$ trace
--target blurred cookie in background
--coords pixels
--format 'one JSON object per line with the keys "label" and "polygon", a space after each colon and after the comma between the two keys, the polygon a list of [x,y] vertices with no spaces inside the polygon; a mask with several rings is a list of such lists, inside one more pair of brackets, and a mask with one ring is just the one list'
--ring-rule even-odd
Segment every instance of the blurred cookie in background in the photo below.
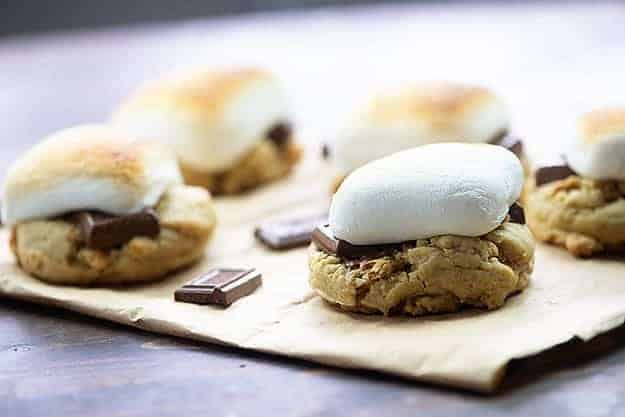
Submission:
{"label": "blurred cookie in background", "polygon": [[625,248],[625,106],[599,109],[582,115],[577,119],[576,136],[563,155],[537,165],[528,183],[526,198],[527,218],[534,235],[540,240],[564,247],[575,256],[586,257],[605,252],[622,252]]}
{"label": "blurred cookie in background", "polygon": [[248,68],[231,70],[205,70],[152,82],[141,88],[127,99],[112,116],[112,123],[135,137],[147,140],[157,140],[173,148],[177,154],[184,179],[187,184],[203,186],[215,194],[236,194],[287,176],[301,158],[302,148],[295,142],[288,102],[279,81],[270,73],[260,69]]}
{"label": "blurred cookie in background", "polygon": [[396,90],[377,95],[350,119],[346,125],[332,142],[325,144],[323,152],[325,157],[335,169],[337,173],[333,188],[336,189],[348,174],[366,163],[406,149],[427,144],[446,142],[488,143],[504,146],[516,154],[526,167],[522,141],[510,131],[508,112],[502,100],[491,91],[483,87],[443,81],[425,81],[400,87]]}

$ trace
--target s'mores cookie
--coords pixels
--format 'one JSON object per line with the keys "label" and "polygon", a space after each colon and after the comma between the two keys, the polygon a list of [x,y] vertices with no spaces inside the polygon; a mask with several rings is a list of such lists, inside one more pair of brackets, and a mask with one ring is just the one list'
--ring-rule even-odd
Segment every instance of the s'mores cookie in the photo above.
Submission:
{"label": "s'mores cookie", "polygon": [[340,131],[334,141],[325,148],[331,162],[337,171],[336,189],[346,175],[364,164],[399,151],[426,144],[446,142],[488,143],[501,145],[512,151],[523,160],[523,144],[519,138],[510,134],[508,113],[502,100],[491,91],[482,87],[449,82],[430,81],[413,84],[398,91],[379,95],[375,97],[348,122],[347,127]]}
{"label": "s'mores cookie", "polygon": [[557,161],[538,166],[529,182],[527,204],[528,223],[537,239],[564,247],[573,255],[583,257],[607,251],[622,251],[625,247],[625,107],[600,109],[580,116],[577,123],[577,134],[574,142]]}
{"label": "s'mores cookie", "polygon": [[507,297],[522,290],[527,286],[534,262],[534,239],[524,223],[523,209],[515,203],[520,195],[524,178],[522,167],[515,155],[502,147],[485,144],[463,144],[451,143],[428,145],[397,153],[361,167],[348,176],[332,199],[328,226],[315,229],[309,255],[310,285],[326,300],[350,311],[369,313],[420,315],[435,313],[454,312],[466,306],[494,309],[503,305]]}
{"label": "s'mores cookie", "polygon": [[133,283],[157,279],[200,258],[216,224],[216,217],[210,195],[205,189],[183,185],[175,155],[161,144],[135,143],[125,135],[109,127],[98,125],[86,125],[58,132],[32,148],[10,166],[4,187],[2,214],[4,223],[11,227],[11,248],[20,267],[26,272],[51,283],[85,285]]}
{"label": "s'mores cookie", "polygon": [[235,194],[283,177],[290,173],[301,156],[302,150],[294,141],[288,103],[277,79],[270,73],[255,68],[229,71],[207,71],[156,81],[140,89],[122,104],[112,117],[112,123],[138,138],[160,141],[172,147],[178,155],[181,171],[187,184],[203,186],[215,194]]}

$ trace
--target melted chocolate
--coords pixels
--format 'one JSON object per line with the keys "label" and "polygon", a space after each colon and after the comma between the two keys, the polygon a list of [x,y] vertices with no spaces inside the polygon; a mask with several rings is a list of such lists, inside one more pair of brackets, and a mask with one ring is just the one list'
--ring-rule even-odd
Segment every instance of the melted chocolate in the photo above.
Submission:
{"label": "melted chocolate", "polygon": [[508,214],[509,214],[509,221],[513,223],[524,224],[526,224],[525,214],[523,208],[519,203],[515,202],[510,206]]}
{"label": "melted chocolate", "polygon": [[346,259],[352,259],[367,258],[382,256],[392,253],[393,251],[401,249],[405,243],[373,245],[355,245],[340,239],[334,237],[330,229],[329,225],[324,225],[316,228],[312,235],[312,239],[318,248],[327,253]]}
{"label": "melted chocolate", "polygon": [[69,220],[79,227],[81,239],[88,248],[99,250],[109,250],[122,245],[134,238],[140,236],[154,238],[160,233],[160,226],[158,218],[153,209],[146,209],[141,212],[119,216],[112,215],[100,212],[84,211],[74,213],[69,216]]}
{"label": "melted chocolate", "polygon": [[287,143],[290,138],[292,134],[292,127],[288,122],[283,122],[277,124],[270,128],[266,135],[267,139],[268,139],[274,143],[279,147],[283,146]]}

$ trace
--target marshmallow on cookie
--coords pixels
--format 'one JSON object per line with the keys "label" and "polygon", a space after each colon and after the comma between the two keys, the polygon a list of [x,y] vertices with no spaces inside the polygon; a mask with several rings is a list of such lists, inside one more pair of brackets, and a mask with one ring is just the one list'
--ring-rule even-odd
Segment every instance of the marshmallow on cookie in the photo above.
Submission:
{"label": "marshmallow on cookie", "polygon": [[581,116],[578,120],[577,127],[578,135],[575,142],[565,154],[566,160],[573,171],[584,177],[599,180],[625,180],[625,108],[608,108],[590,112]]}
{"label": "marshmallow on cookie", "polygon": [[204,186],[215,193],[234,194],[287,175],[300,158],[301,148],[294,142],[289,105],[281,85],[271,73],[257,69],[239,69],[235,70],[208,70],[179,75],[150,83],[141,88],[125,101],[113,115],[112,123],[137,138],[159,141],[173,148],[178,156],[183,176],[188,184]]}
{"label": "marshmallow on cookie", "polygon": [[435,146],[425,146],[419,150],[405,151],[373,162],[361,168],[348,177],[333,198],[330,213],[330,227],[336,237],[356,245],[394,243],[449,234],[474,237],[486,234],[500,225],[508,214],[509,209],[519,198],[523,182],[523,172],[518,161],[512,153],[502,148],[489,145],[442,144]]}
{"label": "marshmallow on cookie", "polygon": [[426,144],[447,142],[487,143],[500,144],[511,149],[521,157],[522,145],[521,141],[508,135],[509,127],[509,117],[503,101],[491,91],[481,87],[448,82],[422,82],[405,87],[398,91],[380,95],[374,98],[350,120],[346,128],[340,131],[329,149],[332,161],[339,172],[339,176],[344,176],[366,163],[399,151]]}
{"label": "marshmallow on cookie", "polygon": [[486,144],[445,143],[428,145],[400,152],[365,165],[349,175],[332,199],[328,225],[314,231],[310,259],[311,275],[310,282],[323,298],[348,310],[364,312],[401,313],[413,315],[456,311],[465,305],[490,308],[500,307],[509,295],[526,287],[533,265],[534,243],[529,229],[525,226],[522,208],[516,203],[521,194],[524,178],[523,168],[515,155],[503,147]]}
{"label": "marshmallow on cookie", "polygon": [[215,226],[215,215],[209,195],[204,189],[184,186],[175,155],[161,144],[136,141],[123,132],[103,125],[86,125],[64,130],[47,138],[27,152],[10,167],[4,187],[2,213],[3,221],[12,228],[11,246],[22,269],[46,281],[67,284],[98,284],[138,282],[162,277],[170,271],[192,262],[202,255],[203,249]]}
{"label": "marshmallow on cookie", "polygon": [[130,214],[155,205],[167,188],[183,182],[175,159],[170,150],[152,143],[134,144],[122,133],[99,125],[85,125],[64,130],[49,137],[31,149],[9,168],[5,184],[2,211],[3,222],[11,226],[26,221],[57,216],[70,212],[82,210],[96,210],[116,215]]}

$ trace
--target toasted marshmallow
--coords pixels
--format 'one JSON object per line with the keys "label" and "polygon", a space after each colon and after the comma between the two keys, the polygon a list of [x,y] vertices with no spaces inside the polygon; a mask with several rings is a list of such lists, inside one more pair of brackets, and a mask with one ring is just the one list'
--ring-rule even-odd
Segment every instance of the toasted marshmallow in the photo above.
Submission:
{"label": "toasted marshmallow", "polygon": [[584,114],[578,119],[577,128],[577,137],[575,142],[565,154],[568,163],[575,172],[584,177],[599,180],[611,179],[620,180],[625,180],[625,107],[620,108],[607,108],[594,111]]}
{"label": "toasted marshmallow", "polygon": [[493,230],[503,222],[511,205],[520,197],[523,181],[523,170],[517,157],[503,147],[485,144],[446,143],[428,145],[400,152],[370,163],[358,169],[348,176],[333,198],[329,217],[330,227],[336,237],[356,245],[395,243],[448,234],[473,237],[483,235]]}
{"label": "toasted marshmallow", "polygon": [[333,145],[332,154],[337,168],[346,174],[370,161],[407,149],[425,144],[445,142],[460,142],[487,143],[508,128],[508,114],[502,101],[490,91],[484,88],[446,82],[423,82],[411,86],[393,94],[381,95],[375,98],[359,113],[355,116],[344,130],[340,132]]}
{"label": "toasted marshmallow", "polygon": [[60,131],[33,147],[9,168],[4,188],[2,211],[3,222],[11,225],[31,219],[51,217],[78,210],[95,210],[120,215],[139,211],[156,204],[167,188],[182,181],[175,154],[160,144],[134,142],[122,133],[104,125],[85,125]]}
{"label": "toasted marshmallow", "polygon": [[217,173],[227,170],[258,143],[272,126],[288,119],[288,108],[285,96],[277,80],[270,74],[260,70],[247,69],[229,72],[203,72],[182,77],[176,77],[152,83],[142,88],[121,105],[112,118],[112,123],[139,138],[164,142],[175,150],[181,162],[200,172]]}

